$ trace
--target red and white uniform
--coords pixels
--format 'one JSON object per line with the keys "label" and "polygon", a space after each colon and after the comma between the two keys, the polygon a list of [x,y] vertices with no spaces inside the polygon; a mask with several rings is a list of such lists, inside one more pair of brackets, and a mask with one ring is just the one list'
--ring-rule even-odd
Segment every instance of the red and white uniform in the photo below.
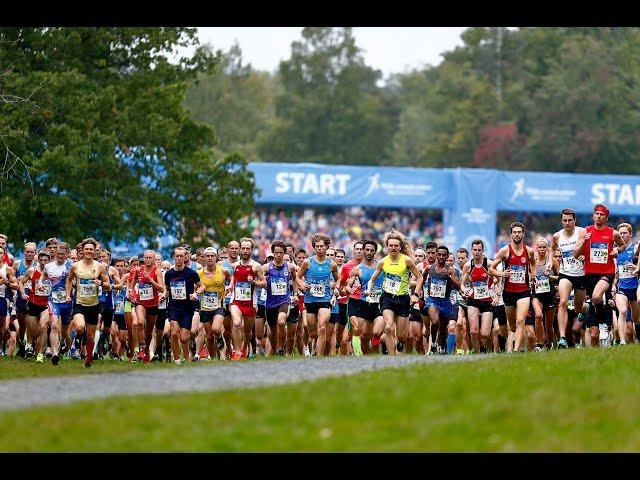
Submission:
{"label": "red and white uniform", "polygon": [[[347,282],[352,270],[359,262],[353,259],[343,264],[340,274],[341,285],[346,285]],[[353,285],[357,287],[354,293],[344,297],[340,297],[338,300],[339,303],[347,303],[349,298],[353,298],[359,300],[362,298],[361,291],[361,286],[358,276]]]}
{"label": "red and white uniform", "polygon": [[493,278],[489,275],[487,258],[485,257],[479,267],[472,258],[471,263],[471,269],[470,274],[472,293],[469,298],[479,301],[492,303],[492,294]]}
{"label": "red and white uniform", "polygon": [[586,227],[586,233],[591,233],[591,237],[585,241],[584,253],[585,257],[585,264],[584,268],[585,274],[598,274],[611,275],[615,274],[615,267],[614,260],[611,256],[614,242],[613,235],[613,227],[606,227],[600,230],[596,229],[594,225]]}
{"label": "red and white uniform", "polygon": [[520,255],[516,254],[511,244],[508,244],[509,256],[506,262],[506,268],[510,268],[512,273],[511,276],[505,278],[505,285],[504,292],[519,293],[531,290],[530,289],[529,282],[529,257],[527,248],[523,244],[523,250]]}
{"label": "red and white uniform", "polygon": [[234,288],[232,304],[238,306],[243,316],[249,318],[255,318],[257,311],[257,299],[254,293],[254,284],[248,280],[249,276],[255,277],[252,261],[249,265],[238,264],[233,273],[234,281]]}
{"label": "red and white uniform", "polygon": [[139,266],[136,273],[137,287],[137,295],[138,299],[137,303],[145,307],[157,307],[159,302],[158,292],[155,286],[151,283],[150,278],[157,282],[157,267],[153,266],[152,270],[147,274],[144,266]]}

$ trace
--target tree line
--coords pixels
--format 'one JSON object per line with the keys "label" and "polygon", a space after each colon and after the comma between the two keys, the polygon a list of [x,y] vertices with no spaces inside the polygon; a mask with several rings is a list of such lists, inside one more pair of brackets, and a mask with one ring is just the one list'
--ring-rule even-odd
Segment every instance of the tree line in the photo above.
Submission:
{"label": "tree line", "polygon": [[444,54],[442,63],[383,79],[381,73],[366,64],[350,28],[314,28],[303,28],[300,40],[292,43],[290,58],[281,62],[275,74],[257,71],[243,63],[240,46],[236,45],[226,52],[219,52],[222,67],[211,75],[201,75],[200,83],[189,88],[185,104],[193,117],[216,128],[221,152],[238,151],[253,161],[444,167],[476,167],[518,170],[569,172],[639,173],[637,158],[640,111],[640,28],[468,28],[462,35],[463,45]]}

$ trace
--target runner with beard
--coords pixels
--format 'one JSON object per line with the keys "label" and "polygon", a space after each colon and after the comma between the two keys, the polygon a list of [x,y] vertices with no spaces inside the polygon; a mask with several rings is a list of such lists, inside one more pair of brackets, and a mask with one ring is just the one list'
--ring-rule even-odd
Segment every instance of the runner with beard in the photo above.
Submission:
{"label": "runner with beard", "polygon": [[[524,352],[525,342],[525,322],[531,302],[531,289],[536,277],[534,250],[523,243],[525,228],[521,222],[515,222],[510,225],[511,237],[511,242],[499,250],[489,268],[489,275],[504,278],[505,282],[502,292],[507,318],[512,331],[515,324],[515,352]],[[502,271],[497,271],[497,266],[501,261],[505,263],[506,268]]]}

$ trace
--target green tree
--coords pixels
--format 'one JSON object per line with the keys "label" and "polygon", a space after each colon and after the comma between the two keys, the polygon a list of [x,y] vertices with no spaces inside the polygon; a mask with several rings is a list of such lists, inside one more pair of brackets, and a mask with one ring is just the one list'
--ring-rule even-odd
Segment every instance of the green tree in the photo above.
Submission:
{"label": "green tree", "polygon": [[279,78],[282,85],[282,92],[276,99],[276,120],[273,128],[261,136],[259,152],[263,160],[268,161],[364,164],[387,163],[393,128],[393,111],[388,99],[377,85],[382,73],[365,65],[360,49],[356,45],[350,28],[307,27],[302,30],[302,40],[293,42],[290,60],[282,61],[279,68]]}
{"label": "green tree", "polygon": [[254,188],[252,177],[243,159],[236,156],[217,159],[210,149],[215,143],[215,135],[211,127],[192,120],[183,106],[186,88],[198,75],[214,71],[217,61],[208,49],[197,48],[192,56],[169,61],[176,48],[198,45],[195,28],[0,28],[0,90],[3,100],[0,104],[0,130],[4,164],[0,195],[0,222],[12,241],[37,240],[56,235],[73,242],[90,234],[106,243],[123,241],[134,242],[141,237],[150,240],[169,233],[186,242],[211,233],[222,242],[235,233],[236,219],[252,209]]}
{"label": "green tree", "polygon": [[[239,152],[249,160],[258,160],[256,142],[258,136],[269,128],[275,117],[275,99],[278,86],[276,78],[269,73],[256,71],[248,64],[243,63],[242,52],[238,44],[234,44],[226,53],[219,52],[220,62],[219,68],[211,74],[201,74],[199,82],[188,89],[185,104],[194,119],[215,127],[218,140],[217,150],[221,152]],[[205,47],[211,49],[210,45]]]}

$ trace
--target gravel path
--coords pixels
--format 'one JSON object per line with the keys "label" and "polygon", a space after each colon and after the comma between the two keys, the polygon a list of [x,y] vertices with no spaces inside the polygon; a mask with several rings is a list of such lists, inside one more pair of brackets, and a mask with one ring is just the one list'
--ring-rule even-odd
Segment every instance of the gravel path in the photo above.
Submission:
{"label": "gravel path", "polygon": [[475,360],[486,356],[409,356],[328,357],[324,358],[239,362],[201,366],[193,368],[175,368],[119,373],[110,373],[0,381],[0,410],[9,410],[41,405],[64,404],[69,402],[121,395],[162,394],[182,392],[212,391],[286,384],[328,377],[351,375],[362,372],[419,363],[445,363]]}

